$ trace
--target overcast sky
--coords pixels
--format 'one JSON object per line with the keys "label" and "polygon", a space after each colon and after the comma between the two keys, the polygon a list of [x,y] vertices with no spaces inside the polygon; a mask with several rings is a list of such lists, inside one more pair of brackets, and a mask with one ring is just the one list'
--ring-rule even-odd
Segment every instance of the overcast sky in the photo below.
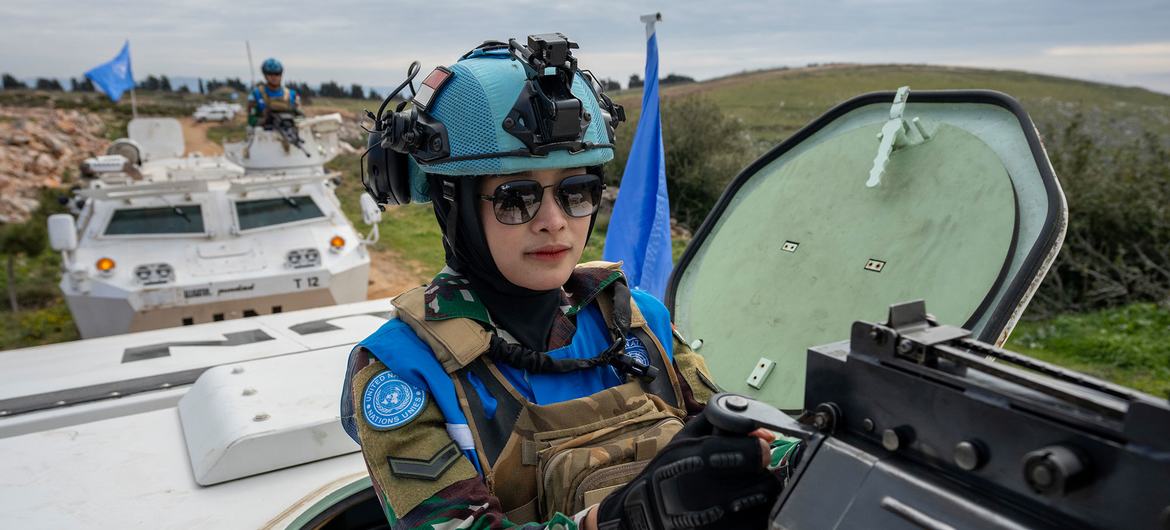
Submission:
{"label": "overcast sky", "polygon": [[810,0],[804,1],[678,0],[657,2],[432,0],[419,2],[360,1],[206,0],[179,2],[112,0],[56,0],[52,3],[0,0],[0,70],[21,78],[80,76],[83,71],[115,56],[125,38],[131,41],[133,67],[138,78],[153,75],[249,78],[244,40],[250,41],[257,68],[265,57],[276,56],[286,65],[286,79],[317,83],[327,80],[375,86],[397,85],[411,59],[422,60],[425,70],[436,64],[447,64],[484,39],[522,38],[530,33],[563,32],[581,44],[580,64],[601,76],[619,79],[624,86],[630,74],[642,72],[645,49],[639,14],[661,11],[664,19],[659,28],[661,74],[678,73],[704,79],[741,71],[779,66],[801,66],[811,62],[923,63],[1025,70],[1142,87],[1170,94],[1170,0]]}

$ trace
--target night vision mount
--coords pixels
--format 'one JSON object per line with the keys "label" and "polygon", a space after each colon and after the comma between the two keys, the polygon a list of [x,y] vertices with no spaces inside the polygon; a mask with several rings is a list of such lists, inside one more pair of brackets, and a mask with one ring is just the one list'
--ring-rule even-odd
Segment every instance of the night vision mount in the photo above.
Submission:
{"label": "night vision mount", "polygon": [[[585,109],[580,99],[573,95],[571,90],[578,71],[577,62],[570,50],[579,48],[578,44],[559,33],[528,36],[526,47],[511,39],[508,45],[510,51],[526,65],[529,79],[502,125],[505,130],[524,143],[532,154],[543,155],[555,150],[580,151],[588,147],[581,142],[594,117]],[[613,130],[619,122],[624,120],[624,110],[591,86],[602,109],[610,144],[613,140]],[[592,76],[588,74],[587,78],[593,85]]]}
{"label": "night vision mount", "polygon": [[[530,35],[525,46],[512,39],[506,44],[499,41],[487,41],[464,55],[464,59],[480,54],[504,51],[525,65],[527,80],[511,110],[500,124],[501,128],[524,144],[524,148],[510,151],[452,156],[446,126],[431,114],[430,107],[442,88],[456,74],[451,70],[440,66],[430,73],[416,91],[413,82],[419,71],[419,62],[411,63],[406,80],[387,96],[376,114],[366,111],[374,126],[369,135],[361,179],[367,191],[379,205],[390,204],[398,205],[411,203],[409,155],[421,166],[470,160],[505,157],[542,157],[559,150],[576,153],[595,148],[613,148],[614,130],[625,118],[624,110],[604,94],[591,72],[580,70],[571,51],[580,47],[561,33]],[[571,90],[579,74],[597,101],[601,116],[594,116]],[[584,140],[587,130],[596,118],[604,121],[607,135],[607,143],[596,143]],[[387,104],[409,84],[413,95],[412,99],[401,101],[393,113],[385,113]]]}

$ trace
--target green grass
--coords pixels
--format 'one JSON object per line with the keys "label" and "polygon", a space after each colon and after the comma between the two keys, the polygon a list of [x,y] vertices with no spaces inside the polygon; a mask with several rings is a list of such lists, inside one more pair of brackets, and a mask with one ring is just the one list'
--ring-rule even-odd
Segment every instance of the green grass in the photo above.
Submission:
{"label": "green grass", "polygon": [[1134,304],[1127,306],[1081,314],[1067,314],[1040,321],[1023,322],[1017,327],[1007,345],[1009,349],[1165,398],[1170,397],[1170,332],[1170,309],[1153,304]]}
{"label": "green grass", "polygon": [[207,131],[207,138],[211,141],[221,145],[225,142],[237,142],[244,141],[247,137],[247,131],[243,123],[239,120],[234,120],[211,126]]}
{"label": "green grass", "polygon": [[308,107],[320,109],[334,109],[349,113],[364,115],[366,109],[376,113],[378,108],[382,100],[317,97],[313,97]]}
{"label": "green grass", "polygon": [[[15,261],[16,291],[21,310],[16,312],[11,311],[8,300],[8,286],[7,275],[0,271],[0,318],[9,325],[0,326],[0,349],[18,348],[80,339],[58,287],[61,259],[60,255],[48,248],[40,254],[32,257],[18,256]],[[0,258],[0,267],[6,266],[3,261],[7,258]]]}
{"label": "green grass", "polygon": [[[405,259],[419,263],[428,271],[438,272],[443,267],[444,257],[440,233],[430,204],[413,204],[408,206],[387,208],[379,224],[380,240],[373,246],[377,250],[390,250]],[[363,227],[359,200],[360,194],[365,191],[361,184],[359,171],[360,157],[356,154],[340,155],[328,164],[328,168],[342,173],[341,183],[336,191],[344,212],[356,227]]]}
{"label": "green grass", "polygon": [[0,317],[9,324],[0,328],[0,349],[11,349],[78,340],[80,336],[74,324],[68,309],[62,300],[58,300],[54,305],[21,311],[15,314],[9,311],[0,312]]}

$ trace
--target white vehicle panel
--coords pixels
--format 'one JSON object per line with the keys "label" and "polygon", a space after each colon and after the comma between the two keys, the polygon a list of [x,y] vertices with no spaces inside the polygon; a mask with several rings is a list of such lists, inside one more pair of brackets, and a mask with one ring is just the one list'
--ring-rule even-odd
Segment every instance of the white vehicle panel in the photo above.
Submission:
{"label": "white vehicle panel", "polygon": [[[0,402],[61,388],[108,383],[115,386],[129,379],[196,366],[223,365],[204,371],[195,384],[122,396],[103,395],[92,401],[0,417],[0,528],[281,528],[331,493],[360,486],[367,472],[358,448],[340,427],[338,402],[346,358],[354,344],[380,327],[393,312],[389,298],[174,329],[152,331],[0,352]],[[273,338],[246,345],[169,346],[170,355],[125,362],[126,350],[166,341],[172,343],[226,336],[252,327]]]}
{"label": "white vehicle panel", "polygon": [[178,408],[195,482],[205,486],[356,451],[361,449],[342,429],[339,419],[339,388],[344,376],[350,347],[346,345],[294,355],[215,367],[205,372],[179,402]]}
{"label": "white vehicle panel", "polygon": [[187,456],[178,414],[174,407],[0,440],[0,454],[4,454],[3,475],[0,486],[0,527],[21,529],[108,528],[190,529],[194,528],[259,529],[306,496],[345,477],[358,478],[367,471],[359,452],[207,487],[196,485]]}
{"label": "white vehicle panel", "polygon": [[139,143],[142,149],[142,157],[144,162],[158,159],[182,157],[185,152],[185,145],[180,122],[172,118],[137,118],[131,120],[127,126],[128,134],[131,139]]}
{"label": "white vehicle panel", "polygon": [[52,408],[109,397],[110,391],[128,395],[126,380],[138,380],[140,391],[189,383],[208,367],[346,344],[352,345],[376,330],[390,316],[391,304],[389,298],[363,302],[168,329],[156,330],[0,352],[0,426],[2,433],[9,416],[29,407]]}

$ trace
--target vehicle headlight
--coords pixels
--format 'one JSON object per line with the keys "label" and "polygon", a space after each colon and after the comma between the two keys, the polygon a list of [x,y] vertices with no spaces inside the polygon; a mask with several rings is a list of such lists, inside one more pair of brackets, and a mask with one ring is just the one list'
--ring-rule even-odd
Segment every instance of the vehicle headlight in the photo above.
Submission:
{"label": "vehicle headlight", "polygon": [[302,268],[313,267],[319,265],[321,261],[319,251],[314,248],[307,248],[303,249],[295,249],[288,252],[286,256],[286,266],[290,268]]}
{"label": "vehicle headlight", "polygon": [[166,263],[143,264],[135,268],[134,274],[139,283],[146,285],[152,285],[168,283],[174,280],[174,271],[172,266]]}

